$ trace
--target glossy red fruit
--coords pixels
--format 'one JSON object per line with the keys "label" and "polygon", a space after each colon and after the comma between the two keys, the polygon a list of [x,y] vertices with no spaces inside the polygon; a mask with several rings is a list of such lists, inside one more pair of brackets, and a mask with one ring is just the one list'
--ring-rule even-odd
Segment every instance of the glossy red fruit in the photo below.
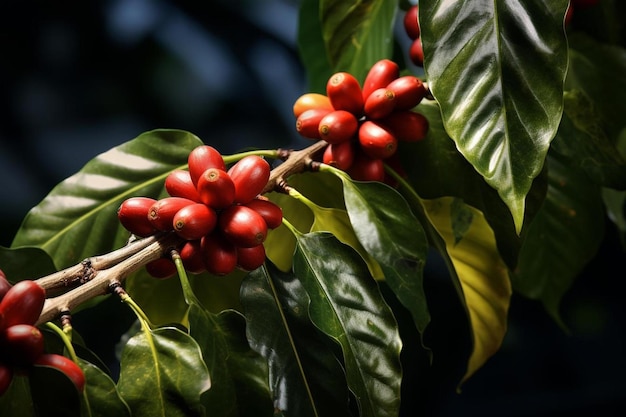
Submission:
{"label": "glossy red fruit", "polygon": [[387,87],[387,88],[395,93],[396,99],[396,111],[408,110],[419,104],[426,94],[426,89],[421,80],[414,76],[403,76],[391,82]]}
{"label": "glossy red fruit", "polygon": [[131,197],[122,202],[117,212],[118,218],[123,227],[133,234],[140,237],[144,237],[152,235],[157,231],[148,219],[147,215],[148,215],[150,208],[157,200],[146,197]]}
{"label": "glossy red fruit", "polygon": [[2,363],[0,363],[0,396],[2,396],[8,389],[12,381],[13,377],[13,371],[12,367]]}
{"label": "glossy red fruit", "polygon": [[186,241],[180,249],[179,254],[186,270],[192,273],[197,274],[201,273],[207,270],[204,261],[200,244],[201,240],[196,240]]}
{"label": "glossy red fruit", "polygon": [[403,21],[403,25],[407,34],[409,38],[415,40],[420,36],[420,29],[418,19],[418,5],[414,5],[408,9],[404,16]]}
{"label": "glossy red fruit", "polygon": [[249,248],[237,248],[237,266],[241,269],[245,271],[250,271],[254,270],[263,265],[265,261],[266,252],[263,244],[257,246]]}
{"label": "glossy red fruit", "polygon": [[315,93],[305,93],[298,98],[295,102],[293,106],[293,112],[295,117],[298,118],[305,111],[313,109],[323,109],[329,111],[334,110],[331,103],[329,98],[323,94]]}
{"label": "glossy red fruit", "polygon": [[346,171],[349,169],[353,162],[354,158],[354,145],[351,141],[341,143],[328,145],[323,154],[323,161],[325,164],[333,166],[341,170]]}
{"label": "glossy red fruit", "polygon": [[173,227],[175,232],[181,237],[187,240],[199,239],[210,232],[215,228],[217,221],[217,214],[213,209],[202,203],[197,203],[181,208],[175,215],[173,219]]}
{"label": "glossy red fruit", "polygon": [[155,202],[150,208],[147,217],[152,226],[156,229],[162,231],[169,231],[173,230],[173,219],[176,213],[184,207],[195,204],[197,204],[195,201],[180,197],[165,197]]}
{"label": "glossy red fruit", "polygon": [[27,324],[16,324],[4,329],[0,335],[0,345],[2,345],[3,359],[7,359],[9,364],[13,364],[19,367],[24,367],[33,363],[40,355],[44,353],[44,339],[42,334],[37,327]]}
{"label": "glossy red fruit", "polygon": [[399,77],[399,65],[388,59],[382,59],[375,63],[370,69],[363,84],[362,93],[364,103],[372,92],[380,88],[384,88],[391,82]]}
{"label": "glossy red fruit", "polygon": [[150,276],[159,279],[165,279],[173,277],[177,272],[176,266],[172,260],[168,258],[159,258],[149,262],[145,266],[146,270]]}
{"label": "glossy red fruit", "polygon": [[208,168],[216,168],[226,170],[226,166],[222,156],[216,149],[208,145],[202,145],[193,149],[188,156],[188,165],[189,171],[193,184],[197,186],[198,179]]}
{"label": "glossy red fruit", "polygon": [[77,364],[67,357],[58,354],[46,353],[38,358],[35,362],[35,366],[43,366],[55,368],[65,374],[70,379],[80,393],[84,390],[85,382],[85,377],[83,371]]}
{"label": "glossy red fruit", "polygon": [[359,143],[362,151],[371,158],[378,159],[384,159],[389,157],[395,153],[397,149],[397,140],[393,134],[376,122],[368,120],[361,124],[358,135],[359,139]]}
{"label": "glossy red fruit", "polygon": [[296,131],[302,136],[306,138],[313,139],[320,139],[319,129],[319,124],[323,117],[332,111],[327,109],[321,109],[317,108],[304,111],[296,120]]}
{"label": "glossy red fruit", "polygon": [[362,115],[364,101],[361,88],[359,82],[352,74],[345,72],[338,72],[331,76],[327,82],[326,91],[332,105],[335,110],[344,110],[352,113],[358,117]]}
{"label": "glossy red fruit", "polygon": [[353,113],[343,110],[337,110],[327,114],[321,119],[318,127],[320,138],[329,143],[339,143],[349,141],[355,134],[358,128],[358,122]]}
{"label": "glossy red fruit", "polygon": [[179,169],[171,172],[165,179],[165,188],[169,195],[173,197],[179,197],[184,198],[198,202],[200,202],[200,197],[188,171]]}
{"label": "glossy red fruit", "polygon": [[395,112],[380,121],[380,123],[393,133],[398,141],[415,142],[423,140],[426,137],[429,127],[428,119],[421,113],[410,111],[405,111],[401,112]]}
{"label": "glossy red fruit", "polygon": [[281,207],[269,200],[256,198],[246,204],[245,206],[250,208],[259,214],[264,219],[266,224],[269,229],[274,229],[278,227],[282,224],[283,213]]}
{"label": "glossy red fruit", "polygon": [[360,181],[376,181],[383,182],[385,177],[384,164],[381,159],[373,159],[360,152],[355,155],[355,159],[349,170],[347,171],[353,180]]}
{"label": "glossy red fruit", "polygon": [[395,94],[393,91],[386,88],[379,88],[370,94],[370,95],[365,102],[364,107],[364,112],[367,117],[374,120],[382,118],[392,113],[396,106],[396,99]]}
{"label": "glossy red fruit", "polygon": [[24,280],[18,282],[11,287],[0,302],[0,314],[3,318],[3,326],[8,327],[19,324],[27,324],[32,325],[36,323],[42,310],[45,300],[46,294],[44,289],[34,281],[30,280]]}
{"label": "glossy red fruit", "polygon": [[268,162],[264,159],[255,155],[249,155],[240,160],[229,169],[228,174],[235,185],[235,194],[234,203],[245,204],[252,200],[263,191],[269,179],[271,168]]}
{"label": "glossy red fruit", "polygon": [[421,37],[412,41],[412,42],[409,48],[409,57],[416,66],[423,67],[424,55]]}
{"label": "glossy red fruit", "polygon": [[219,228],[225,237],[236,246],[241,247],[252,247],[263,243],[267,235],[267,224],[261,215],[254,210],[246,206],[240,205],[234,205],[220,212],[219,221]]}
{"label": "glossy red fruit", "polygon": [[202,238],[201,243],[202,252],[205,265],[208,272],[213,275],[222,276],[230,274],[235,268],[237,264],[237,251],[236,246],[219,233],[212,233]]}
{"label": "glossy red fruit", "polygon": [[235,185],[231,178],[226,171],[220,169],[212,168],[204,172],[198,181],[197,189],[200,196],[201,202],[215,209],[221,209],[233,204],[235,196]]}

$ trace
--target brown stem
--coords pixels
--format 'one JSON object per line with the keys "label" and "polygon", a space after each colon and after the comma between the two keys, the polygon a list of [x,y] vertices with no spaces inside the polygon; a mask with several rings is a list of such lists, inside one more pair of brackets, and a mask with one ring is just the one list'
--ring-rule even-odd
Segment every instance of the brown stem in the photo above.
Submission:
{"label": "brown stem", "polygon": [[328,145],[325,141],[320,140],[304,149],[296,151],[291,151],[286,161],[272,170],[269,180],[262,192],[262,194],[272,191],[276,191],[280,190],[280,185],[287,180],[289,176],[307,170],[312,160],[312,156],[314,155],[323,149]]}

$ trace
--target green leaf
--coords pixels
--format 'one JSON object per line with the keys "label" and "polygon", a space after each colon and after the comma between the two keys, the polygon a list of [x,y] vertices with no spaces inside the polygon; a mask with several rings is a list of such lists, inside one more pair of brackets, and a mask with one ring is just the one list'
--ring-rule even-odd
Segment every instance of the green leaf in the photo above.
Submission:
{"label": "green leaf", "polygon": [[298,22],[298,50],[302,62],[306,69],[308,78],[308,91],[326,94],[326,85],[328,80],[334,71],[328,59],[322,33],[321,25],[319,17],[320,0],[301,0]]}
{"label": "green leaf", "polygon": [[28,376],[14,375],[12,382],[8,389],[4,394],[0,396],[0,415],[5,416],[35,417],[35,411],[30,389]]}
{"label": "green leaf", "polygon": [[327,340],[311,322],[308,315],[309,297],[301,283],[292,272],[283,272],[268,261],[265,266],[250,273],[245,279],[241,288],[241,297],[247,322],[247,333],[251,346],[267,360],[269,367],[270,384],[274,398],[276,412],[284,412],[282,415],[299,417],[340,415],[349,417],[348,402],[348,391],[344,373]]}
{"label": "green leaf", "polygon": [[585,176],[557,157],[548,157],[549,184],[548,195],[542,209],[530,225],[522,247],[518,266],[512,275],[515,290],[529,298],[541,300],[549,313],[558,323],[562,324],[559,311],[560,302],[564,294],[570,287],[574,279],[597,251],[604,236],[604,211],[599,187],[588,180]]}
{"label": "green leaf", "polygon": [[131,409],[133,416],[142,417],[169,416],[204,416],[204,410],[200,402],[201,394],[210,388],[210,380],[207,368],[202,358],[199,346],[189,335],[175,328],[159,328],[154,330],[145,330],[129,339],[122,353],[120,365],[121,369],[118,385],[118,390]]}
{"label": "green leaf", "polygon": [[36,206],[26,216],[12,243],[12,247],[37,246],[50,255],[59,270],[94,255],[108,252],[122,246],[128,238],[129,234],[118,221],[116,213],[122,201],[132,196],[144,196],[159,197],[164,191],[164,179],[171,170],[184,166],[187,162],[188,153],[203,142],[191,133],[175,130],[154,130],[143,134],[92,159],[79,172],[60,183]]}
{"label": "green leaf", "polygon": [[535,177],[540,173],[551,141],[556,133],[562,112],[563,84],[567,68],[567,42],[563,27],[563,18],[568,4],[567,0],[544,1],[530,0],[513,2],[501,0],[477,0],[462,2],[423,2],[420,6],[420,19],[424,52],[425,69],[432,94],[439,102],[446,129],[455,142],[459,151],[498,193],[511,211],[517,233],[521,230],[524,218],[525,198]]}
{"label": "green leaf", "polygon": [[294,261],[294,273],[310,297],[308,312],[312,321],[319,329],[332,338],[341,346],[348,385],[358,401],[361,416],[397,416],[400,404],[400,383],[402,378],[399,357],[402,343],[399,336],[397,324],[374,279],[370,277],[366,266],[358,254],[351,248],[343,244],[330,234],[317,232],[299,236]]}
{"label": "green leaf", "polygon": [[469,316],[473,342],[473,348],[462,383],[467,380],[478,369],[499,349],[507,329],[507,318],[512,290],[507,268],[499,256],[495,243],[495,238],[481,212],[468,206],[473,212],[473,220],[469,229],[458,243],[455,243],[455,236],[451,222],[451,208],[453,204],[453,198],[443,198],[423,201],[428,216],[446,242],[446,247],[460,281]]}
{"label": "green leaf", "polygon": [[80,415],[80,395],[73,383],[62,371],[50,366],[34,366],[29,370],[28,377],[28,381],[36,416],[75,416]]}
{"label": "green leaf", "polygon": [[81,360],[80,365],[85,375],[86,384],[81,403],[81,415],[91,417],[118,417],[131,416],[131,412],[129,407],[120,395],[114,382],[106,373],[96,366],[86,361]]}
{"label": "green leaf", "polygon": [[0,246],[0,266],[11,283],[27,279],[33,280],[52,273],[56,271],[53,261],[47,253],[40,249],[35,247],[24,247],[12,249]]}

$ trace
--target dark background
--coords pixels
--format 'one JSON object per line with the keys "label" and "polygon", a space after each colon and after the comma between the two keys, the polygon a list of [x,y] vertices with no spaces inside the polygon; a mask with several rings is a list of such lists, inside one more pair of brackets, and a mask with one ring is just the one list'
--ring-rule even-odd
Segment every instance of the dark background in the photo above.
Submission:
{"label": "dark background", "polygon": [[[74,173],[96,155],[154,128],[176,128],[190,131],[226,154],[249,146],[278,147],[301,147],[306,143],[295,134],[291,105],[306,89],[306,77],[296,51],[298,0],[204,1],[94,0],[90,1],[2,1],[0,9],[0,245],[8,247],[26,212],[40,201],[57,183]],[[624,415],[626,408],[624,373],[626,369],[624,328],[626,323],[619,280],[623,280],[624,260],[615,231],[609,228],[604,246],[563,301],[563,317],[570,330],[569,335],[552,322],[538,303],[514,296],[511,308],[510,327],[501,350],[464,387],[462,394],[453,394],[454,382],[446,371],[459,372],[459,359],[465,345],[458,337],[458,305],[431,306],[434,320],[429,335],[438,337],[434,367],[428,368],[406,352],[406,375],[416,368],[404,386],[404,416],[416,415],[421,408],[425,415],[458,416],[499,416]],[[433,267],[426,284],[430,294],[452,291]],[[96,338],[97,326],[79,329],[97,352],[109,346]],[[408,353],[418,341],[406,339]]]}

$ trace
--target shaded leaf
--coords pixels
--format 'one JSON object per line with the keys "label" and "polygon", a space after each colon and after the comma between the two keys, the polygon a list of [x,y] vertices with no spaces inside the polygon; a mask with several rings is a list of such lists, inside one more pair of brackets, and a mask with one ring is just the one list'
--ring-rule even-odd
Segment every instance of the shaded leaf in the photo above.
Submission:
{"label": "shaded leaf", "polygon": [[86,361],[81,360],[80,365],[85,375],[86,384],[84,393],[81,399],[81,415],[92,417],[118,417],[131,416],[131,412],[129,407],[120,395],[114,382],[109,376],[96,366]]}
{"label": "shaded leaf", "polygon": [[326,84],[329,78],[334,72],[327,55],[319,17],[320,0],[302,0],[299,11],[298,24],[298,51],[302,62],[306,69],[308,80],[308,87],[307,91],[326,94]]}
{"label": "shaded leaf", "polygon": [[75,416],[80,415],[80,395],[73,383],[62,371],[50,366],[35,366],[29,370],[28,381],[36,416],[39,417]]}
{"label": "shaded leaf", "polygon": [[310,318],[319,329],[332,338],[341,346],[348,385],[358,401],[361,416],[396,416],[399,410],[401,371],[399,358],[401,343],[395,318],[384,300],[376,283],[370,276],[360,256],[351,248],[343,244],[330,234],[317,232],[299,236],[294,261],[294,274],[299,279],[310,298],[309,311]]}
{"label": "shaded leaf", "polygon": [[563,27],[563,20],[568,2],[563,0],[549,2],[530,0],[521,2],[477,0],[470,2],[424,2],[420,8],[420,13],[425,69],[432,94],[439,102],[446,130],[454,140],[459,151],[498,193],[511,211],[517,233],[521,231],[524,218],[525,199],[534,179],[541,171],[551,141],[556,133],[561,116],[563,87],[567,66],[567,42]]}
{"label": "shaded leaf", "polygon": [[344,372],[330,347],[308,317],[308,308],[310,300],[302,284],[293,273],[281,271],[269,262],[265,267],[253,271],[245,278],[241,290],[241,296],[247,323],[247,332],[251,346],[267,360],[269,367],[270,384],[274,398],[274,404],[277,412],[282,411],[281,415],[302,417],[336,415],[349,416],[348,403],[348,392]]}
{"label": "shaded leaf", "polygon": [[0,415],[5,416],[35,417],[35,411],[33,401],[30,390],[29,381],[27,376],[14,375],[12,382],[8,389],[4,394],[0,396]]}
{"label": "shaded leaf", "polygon": [[26,279],[33,280],[52,273],[56,271],[53,261],[48,254],[39,248],[31,247],[24,247],[12,249],[0,246],[0,268],[3,270],[10,282],[15,282]]}

